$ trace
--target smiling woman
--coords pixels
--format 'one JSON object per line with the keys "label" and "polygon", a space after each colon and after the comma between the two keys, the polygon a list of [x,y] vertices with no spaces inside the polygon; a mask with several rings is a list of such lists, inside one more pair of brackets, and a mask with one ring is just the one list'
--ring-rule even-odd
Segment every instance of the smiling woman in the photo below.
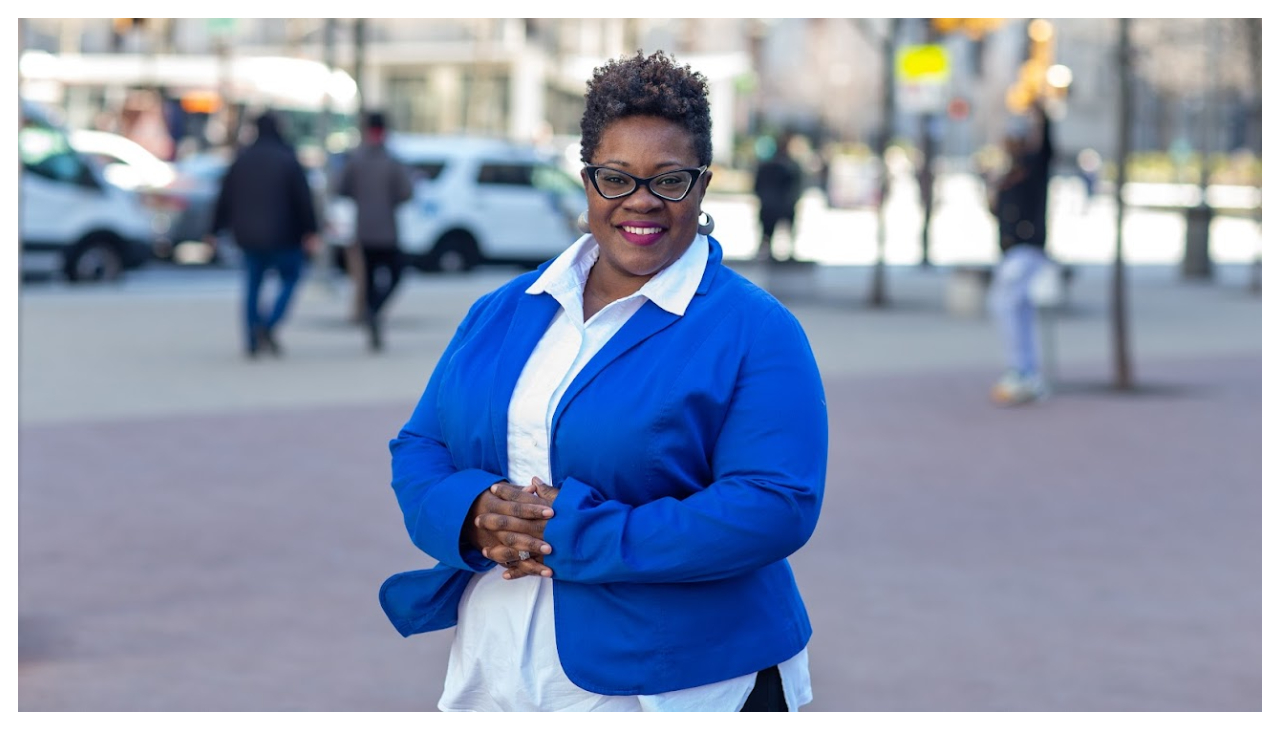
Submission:
{"label": "smiling woman", "polygon": [[728,268],[701,205],[711,179],[710,115],[705,79],[660,52],[612,62],[596,70],[587,90],[581,150],[588,208],[578,220],[583,235],[558,257],[476,301],[438,363],[415,410],[391,444],[392,485],[412,542],[439,562],[434,568],[392,575],[380,591],[383,609],[403,636],[457,626],[439,708],[446,711],[794,711],[811,700],[807,652],[812,627],[786,558],[806,544],[816,525],[823,496],[827,455],[827,417],[822,382],[807,338],[795,317],[773,297]]}

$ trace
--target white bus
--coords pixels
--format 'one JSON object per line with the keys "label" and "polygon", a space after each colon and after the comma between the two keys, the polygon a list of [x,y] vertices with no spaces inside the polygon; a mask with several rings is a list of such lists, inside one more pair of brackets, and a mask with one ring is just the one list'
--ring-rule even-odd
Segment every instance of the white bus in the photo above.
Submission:
{"label": "white bus", "polygon": [[[42,51],[26,51],[20,56],[19,79],[21,97],[62,110],[69,128],[102,128],[110,126],[169,160],[179,155],[179,145],[189,141],[201,148],[232,142],[241,122],[269,107],[285,118],[291,139],[301,150],[344,150],[353,139],[359,104],[358,86],[347,73],[312,60],[284,57],[248,57],[207,55],[115,54],[53,54]],[[328,132],[322,148],[321,133]]]}

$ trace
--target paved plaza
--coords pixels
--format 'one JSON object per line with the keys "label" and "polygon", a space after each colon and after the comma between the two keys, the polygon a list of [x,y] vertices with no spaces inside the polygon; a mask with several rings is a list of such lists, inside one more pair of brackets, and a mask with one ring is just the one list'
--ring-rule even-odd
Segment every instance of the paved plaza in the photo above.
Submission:
{"label": "paved plaza", "polygon": [[[999,410],[985,399],[999,368],[994,324],[948,308],[949,269],[889,266],[887,309],[865,305],[871,270],[864,266],[819,266],[783,273],[737,263],[739,270],[781,294],[811,337],[827,390],[832,441],[826,499],[816,534],[792,561],[813,620],[811,711],[1260,711],[1262,707],[1262,297],[1248,289],[1246,267],[1222,266],[1213,282],[1185,282],[1173,266],[1130,266],[1128,281],[1134,391],[1113,390],[1108,266],[1080,265],[1066,307],[1050,328],[1056,396],[1032,407]],[[460,277],[413,275],[392,304],[385,353],[367,353],[362,332],[348,324],[349,292],[309,284],[282,335],[283,359],[247,362],[237,350],[238,284],[233,276],[194,277],[182,287],[31,288],[19,298],[18,709],[29,711],[435,711],[452,632],[401,639],[378,609],[377,590],[385,576],[433,563],[408,543],[390,487],[387,443],[406,420],[440,351],[473,298],[511,276],[508,270],[483,270]]]}

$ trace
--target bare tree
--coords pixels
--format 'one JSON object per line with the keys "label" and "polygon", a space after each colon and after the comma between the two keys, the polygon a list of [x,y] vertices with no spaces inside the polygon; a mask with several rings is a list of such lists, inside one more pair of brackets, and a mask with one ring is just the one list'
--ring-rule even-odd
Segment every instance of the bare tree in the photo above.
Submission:
{"label": "bare tree", "polygon": [[1111,310],[1113,354],[1113,387],[1119,390],[1130,390],[1134,386],[1129,354],[1126,274],[1124,259],[1123,227],[1125,208],[1122,190],[1126,181],[1130,146],[1131,114],[1132,51],[1130,41],[1132,19],[1120,18],[1120,26],[1118,56],[1119,80],[1118,160],[1115,190],[1116,216],[1116,241],[1112,271]]}
{"label": "bare tree", "polygon": [[882,53],[881,82],[881,127],[876,137],[876,150],[880,172],[880,188],[877,203],[877,223],[876,256],[872,271],[872,279],[868,302],[871,307],[884,307],[889,303],[885,279],[885,254],[887,233],[885,204],[888,197],[890,185],[890,172],[886,163],[886,152],[891,135],[895,108],[893,58],[901,19],[890,20],[887,27],[877,32],[866,19],[856,19],[856,26],[862,36]]}

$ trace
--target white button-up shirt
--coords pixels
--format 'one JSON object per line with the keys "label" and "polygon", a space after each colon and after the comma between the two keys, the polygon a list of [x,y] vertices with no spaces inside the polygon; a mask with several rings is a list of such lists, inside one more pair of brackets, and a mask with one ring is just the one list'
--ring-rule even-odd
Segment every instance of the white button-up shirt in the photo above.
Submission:
{"label": "white button-up shirt", "polygon": [[[652,695],[608,697],[576,687],[564,673],[557,654],[552,595],[554,580],[533,576],[508,581],[503,579],[500,565],[472,579],[461,600],[444,690],[438,706],[443,711],[739,711],[755,684],[755,673],[703,686]],[[576,375],[648,300],[676,315],[682,315],[692,300],[706,268],[710,243],[699,234],[686,252],[629,296],[612,302],[584,322],[583,293],[588,274],[600,256],[597,242],[587,233],[555,260],[526,292],[552,295],[562,306],[524,366],[508,410],[508,481],[526,487],[535,476],[551,484],[549,440],[551,421],[559,400]],[[793,711],[812,699],[806,649],[779,666],[788,705]]]}

